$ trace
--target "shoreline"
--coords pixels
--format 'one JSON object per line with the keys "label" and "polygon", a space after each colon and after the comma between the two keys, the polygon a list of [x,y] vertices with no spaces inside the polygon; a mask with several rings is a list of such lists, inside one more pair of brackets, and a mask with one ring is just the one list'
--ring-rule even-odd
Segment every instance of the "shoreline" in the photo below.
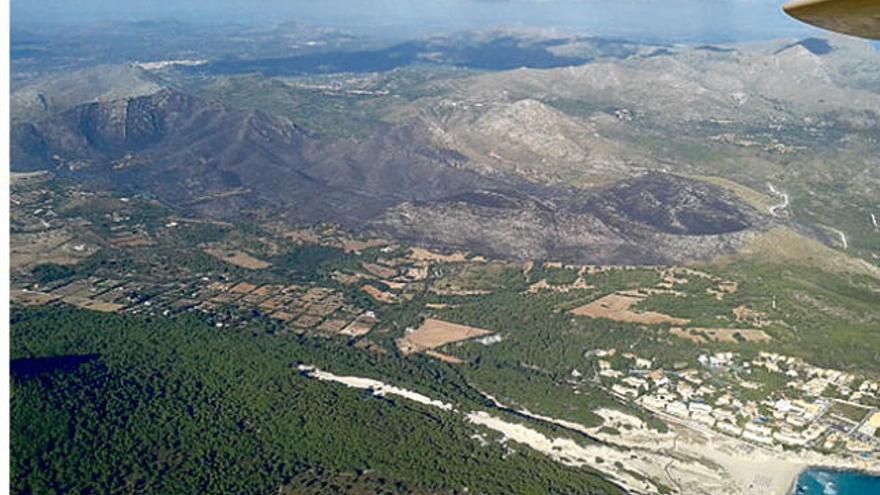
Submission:
{"label": "shoreline", "polygon": [[[811,450],[794,452],[782,450],[777,446],[770,448],[756,445],[714,430],[708,430],[692,423],[657,411],[649,411],[669,425],[675,425],[703,437],[702,441],[682,442],[678,444],[680,450],[693,450],[706,459],[721,465],[733,479],[738,480],[739,492],[745,495],[795,495],[799,478],[809,470],[818,470],[859,473],[866,476],[880,478],[880,463],[875,454],[868,458],[860,458],[835,454],[824,454]],[[764,472],[769,475],[770,482],[763,490],[749,485],[755,480],[754,474],[756,461]],[[742,455],[741,447],[747,448],[750,454]],[[707,449],[707,445],[713,446]]]}
{"label": "shoreline", "polygon": [[813,468],[808,467],[801,470],[792,480],[785,494],[783,495],[794,495],[796,492],[799,480],[800,480],[804,473]]}
{"label": "shoreline", "polygon": [[839,474],[846,473],[852,473],[880,479],[880,466],[874,469],[860,469],[852,467],[830,466],[817,464],[807,466],[801,470],[793,481],[791,486],[785,495],[795,495],[799,479],[807,472],[812,470],[831,472]]}
{"label": "shoreline", "polygon": [[[816,470],[851,473],[880,478],[880,464],[873,458],[865,459],[849,458],[825,455],[815,452],[787,452],[774,449],[766,449],[717,432],[707,432],[681,421],[673,421],[679,428],[696,433],[695,437],[678,439],[676,451],[689,453],[718,465],[726,472],[735,486],[729,493],[739,495],[795,495],[799,481],[806,472]],[[716,493],[728,493],[719,489]]]}

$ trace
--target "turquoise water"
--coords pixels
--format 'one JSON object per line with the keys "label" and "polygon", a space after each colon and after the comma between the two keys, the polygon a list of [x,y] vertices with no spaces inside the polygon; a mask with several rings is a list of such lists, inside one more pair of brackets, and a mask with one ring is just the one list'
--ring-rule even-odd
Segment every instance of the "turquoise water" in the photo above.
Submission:
{"label": "turquoise water", "polygon": [[844,471],[837,471],[825,469],[810,469],[800,475],[793,495],[880,495],[880,477],[868,475],[856,472]]}

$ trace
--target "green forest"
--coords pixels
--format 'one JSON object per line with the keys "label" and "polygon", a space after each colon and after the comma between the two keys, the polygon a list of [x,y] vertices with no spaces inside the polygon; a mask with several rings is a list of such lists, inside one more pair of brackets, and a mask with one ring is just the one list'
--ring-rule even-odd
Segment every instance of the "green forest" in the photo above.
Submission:
{"label": "green forest", "polygon": [[507,456],[502,445],[492,442],[483,447],[471,437],[475,430],[458,415],[407,402],[379,398],[335,384],[317,382],[299,375],[295,365],[305,362],[340,373],[372,375],[461,404],[478,405],[478,398],[451,368],[420,359],[408,360],[358,350],[331,339],[268,336],[265,332],[217,329],[196,318],[159,319],[103,314],[64,308],[12,311],[12,359],[89,355],[99,357],[76,368],[15,377],[12,386],[12,493],[462,493],[622,493],[589,470],[565,467],[523,448]]}

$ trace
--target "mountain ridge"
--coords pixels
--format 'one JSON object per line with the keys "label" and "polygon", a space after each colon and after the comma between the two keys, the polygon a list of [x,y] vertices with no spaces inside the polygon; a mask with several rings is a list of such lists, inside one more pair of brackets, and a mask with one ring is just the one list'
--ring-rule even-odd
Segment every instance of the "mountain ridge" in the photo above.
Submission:
{"label": "mountain ridge", "polygon": [[[722,216],[733,210],[748,220],[738,229],[721,228],[720,236],[763,226],[743,202],[711,203],[689,194],[663,201],[664,189],[697,187],[685,179],[672,176],[646,181],[655,186],[648,209],[665,209],[672,224],[652,226],[649,212],[628,208],[619,195],[634,197],[632,190],[608,188],[586,192],[595,205],[573,199],[586,191],[562,188],[530,182],[510,173],[479,174],[466,165],[468,158],[454,151],[436,147],[429,132],[414,121],[393,127],[364,141],[345,139],[322,142],[303,135],[292,121],[258,111],[230,109],[217,102],[208,102],[168,88],[157,93],[109,102],[90,102],[36,123],[18,126],[13,163],[42,161],[42,169],[56,169],[71,177],[123,189],[149,192],[163,200],[231,220],[254,208],[280,212],[292,220],[337,222],[351,228],[380,233],[394,233],[403,238],[421,237],[434,243],[443,236],[415,233],[395,220],[394,212],[422,205],[446,209],[450,218],[458,218],[462,225],[427,220],[420,228],[430,230],[432,225],[445,225],[450,247],[468,236],[461,233],[475,228],[499,243],[493,253],[513,258],[536,252],[535,246],[506,241],[507,227],[498,219],[499,211],[509,218],[519,215],[522,228],[534,232],[530,237],[550,246],[541,255],[558,256],[553,228],[571,229],[579,221],[602,227],[608,239],[593,235],[579,237],[583,243],[637,252],[636,243],[665,236],[691,238],[700,233],[689,226],[669,230],[668,226],[683,219]],[[532,198],[515,204],[513,208],[490,209],[472,202],[484,189],[523,190],[558,209],[549,218],[546,211],[537,215]],[[636,259],[599,252],[584,244],[565,249],[578,250],[595,260],[632,261]],[[703,259],[711,253],[696,246],[691,251]],[[453,211],[456,204],[467,206]]]}

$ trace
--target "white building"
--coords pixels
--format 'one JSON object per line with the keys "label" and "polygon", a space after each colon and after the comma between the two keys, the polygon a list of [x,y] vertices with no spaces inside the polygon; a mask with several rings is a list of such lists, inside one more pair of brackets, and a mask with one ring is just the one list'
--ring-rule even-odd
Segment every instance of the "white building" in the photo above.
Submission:
{"label": "white building", "polygon": [[747,431],[743,431],[742,438],[750,441],[766,445],[772,445],[773,441],[772,437],[768,435],[761,435],[753,432]]}
{"label": "white building", "polygon": [[658,410],[664,410],[669,402],[666,398],[656,395],[647,395],[642,397],[641,402],[643,406],[649,409]]}
{"label": "white building", "polygon": [[720,431],[727,434],[739,437],[742,433],[742,429],[734,423],[725,421],[721,421],[716,424],[716,428]]}
{"label": "white building", "polygon": [[600,371],[599,375],[603,377],[609,377],[607,378],[617,379],[623,376],[623,373],[619,371],[612,369],[608,369]]}
{"label": "white building", "polygon": [[622,397],[633,399],[638,397],[639,391],[636,389],[617,384],[612,385],[612,392]]}
{"label": "white building", "polygon": [[801,447],[806,446],[807,442],[806,438],[796,432],[790,431],[778,431],[773,433],[772,438],[783,445]]}
{"label": "white building", "polygon": [[687,405],[683,402],[679,401],[675,401],[666,405],[665,409],[669,413],[673,415],[685,418],[689,418],[689,413]]}
{"label": "white building", "polygon": [[639,390],[644,389],[648,389],[648,383],[643,379],[635,377],[630,376],[623,379],[622,381],[626,384],[631,387]]}
{"label": "white building", "polygon": [[720,421],[724,421],[732,423],[736,423],[736,412],[725,409],[719,409],[721,408],[713,410],[712,415]]}
{"label": "white building", "polygon": [[758,443],[769,445],[773,445],[772,431],[769,427],[754,423],[748,423],[745,427],[742,436],[742,438]]}
{"label": "white building", "polygon": [[701,411],[695,411],[691,413],[691,418],[696,421],[709,427],[713,427],[717,421],[710,413]]}
{"label": "white building", "polygon": [[649,359],[640,358],[636,358],[635,361],[635,365],[637,368],[644,369],[649,369],[651,368],[653,364],[651,360]]}

